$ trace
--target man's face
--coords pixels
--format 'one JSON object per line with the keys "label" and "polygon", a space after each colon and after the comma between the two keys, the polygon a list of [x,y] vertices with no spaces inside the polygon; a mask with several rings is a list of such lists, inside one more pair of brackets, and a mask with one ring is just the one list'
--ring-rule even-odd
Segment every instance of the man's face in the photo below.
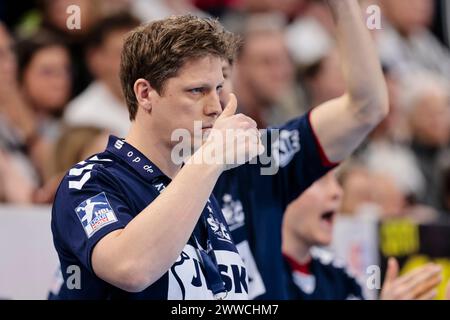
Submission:
{"label": "man's face", "polygon": [[224,78],[222,72],[222,59],[214,56],[207,56],[202,58],[187,61],[175,77],[168,79],[160,95],[155,93],[152,102],[151,118],[152,126],[167,145],[172,147],[178,142],[171,142],[170,138],[174,130],[183,128],[188,130],[194,138],[194,121],[202,121],[202,131],[205,132],[214,125],[215,121],[222,111],[222,106],[220,102],[220,92],[224,82]]}
{"label": "man's face", "polygon": [[332,238],[334,218],[339,208],[342,197],[342,190],[335,176],[335,172],[333,171],[317,181],[310,187],[299,197],[290,204],[285,214],[285,224],[294,234],[296,238],[300,239],[310,246],[317,245],[330,245]]}

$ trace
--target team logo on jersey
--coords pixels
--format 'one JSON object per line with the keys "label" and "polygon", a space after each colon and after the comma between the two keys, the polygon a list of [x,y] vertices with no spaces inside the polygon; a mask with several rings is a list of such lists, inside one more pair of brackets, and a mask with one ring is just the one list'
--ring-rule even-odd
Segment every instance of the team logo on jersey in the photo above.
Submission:
{"label": "team logo on jersey", "polygon": [[224,223],[221,222],[211,214],[212,210],[208,205],[208,210],[210,210],[209,216],[206,220],[212,230],[217,237],[217,239],[223,241],[227,242],[232,243],[230,234],[229,233]]}
{"label": "team logo on jersey", "polygon": [[95,232],[99,230],[103,227],[112,223],[118,221],[116,216],[107,199],[106,194],[103,192],[99,194],[86,200],[79,205],[75,210],[76,213],[86,233],[89,239]]}
{"label": "team logo on jersey", "polygon": [[235,230],[240,227],[244,225],[245,217],[242,204],[240,200],[233,200],[231,194],[225,194],[223,197],[223,202],[222,211],[227,223],[230,230],[231,231]]}
{"label": "team logo on jersey", "polygon": [[276,163],[281,167],[285,167],[292,159],[297,152],[301,149],[299,131],[297,130],[287,131],[289,130],[281,130],[279,139],[275,143],[274,141],[273,147],[274,151],[279,151],[273,153]]}
{"label": "team logo on jersey", "polygon": [[[169,300],[182,299],[192,300],[203,299],[213,299],[214,297],[212,290],[204,274],[204,268],[196,248],[191,245],[187,244],[176,261],[169,270],[168,275],[168,292],[167,297]],[[228,292],[227,299],[248,299],[248,280],[247,271],[241,258],[236,252],[224,250],[216,250],[215,253],[217,260],[220,275]]]}

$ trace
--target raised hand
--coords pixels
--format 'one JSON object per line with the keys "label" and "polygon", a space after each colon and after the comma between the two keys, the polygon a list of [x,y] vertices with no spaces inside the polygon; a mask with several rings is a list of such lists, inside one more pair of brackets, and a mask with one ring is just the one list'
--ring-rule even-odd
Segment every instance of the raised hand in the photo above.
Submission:
{"label": "raised hand", "polygon": [[223,169],[226,170],[244,164],[260,154],[264,152],[264,147],[261,142],[259,133],[256,122],[249,117],[242,114],[235,114],[237,107],[237,101],[234,94],[230,94],[230,98],[228,103],[219,117],[218,117],[205,142],[201,149],[203,160],[207,163],[223,164]]}
{"label": "raised hand", "polygon": [[388,261],[388,265],[385,280],[382,289],[380,298],[383,300],[431,300],[437,295],[437,287],[441,281],[441,267],[433,263],[429,263],[423,266],[413,270],[402,276],[398,277],[399,269],[398,263],[395,258],[390,258]]}

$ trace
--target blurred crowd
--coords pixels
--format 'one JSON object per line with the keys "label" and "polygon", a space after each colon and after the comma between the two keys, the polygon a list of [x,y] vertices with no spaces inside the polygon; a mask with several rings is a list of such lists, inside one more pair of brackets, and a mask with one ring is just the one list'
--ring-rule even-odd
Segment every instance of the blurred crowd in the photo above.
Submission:
{"label": "blurred crowd", "polygon": [[[141,23],[175,14],[193,13],[198,15],[218,17],[227,28],[242,35],[244,43],[232,69],[225,71],[225,77],[231,77],[238,97],[240,111],[252,117],[260,128],[279,125],[330,99],[342,95],[345,90],[338,51],[334,39],[335,30],[331,15],[324,1],[307,0],[37,0],[11,4],[8,0],[0,4],[0,203],[17,204],[51,203],[62,175],[74,164],[104,149],[108,135],[126,136],[129,125],[128,114],[120,84],[119,71],[122,42],[129,31]],[[338,174],[343,193],[341,213],[356,214],[368,205],[375,206],[382,217],[410,216],[420,222],[431,221],[450,213],[450,93],[449,8],[446,0],[363,0],[364,16],[369,21],[379,21],[379,27],[372,30],[383,66],[390,97],[390,114],[351,159],[340,167]],[[80,28],[68,28],[67,19],[74,13],[66,8],[76,4],[80,9]]]}

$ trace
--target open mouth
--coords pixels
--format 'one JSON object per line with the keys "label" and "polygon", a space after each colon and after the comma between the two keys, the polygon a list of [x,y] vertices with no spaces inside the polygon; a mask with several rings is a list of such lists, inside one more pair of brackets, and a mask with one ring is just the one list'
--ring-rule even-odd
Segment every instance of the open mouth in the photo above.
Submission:
{"label": "open mouth", "polygon": [[336,213],[335,211],[331,210],[326,212],[321,215],[321,219],[331,223]]}

